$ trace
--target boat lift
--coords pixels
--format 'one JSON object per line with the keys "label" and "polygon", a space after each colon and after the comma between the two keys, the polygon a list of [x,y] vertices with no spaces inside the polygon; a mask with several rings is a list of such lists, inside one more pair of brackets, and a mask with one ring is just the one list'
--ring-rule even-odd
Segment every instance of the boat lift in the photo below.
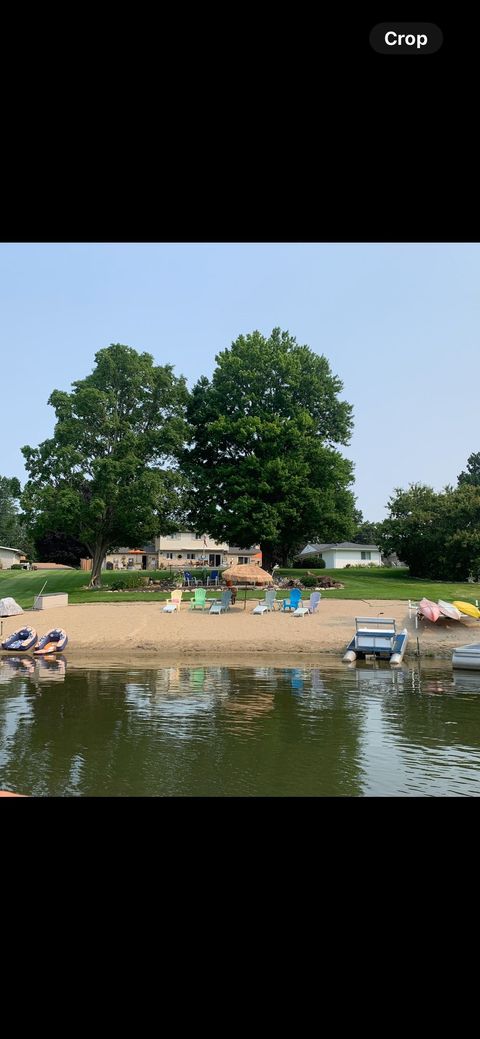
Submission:
{"label": "boat lift", "polygon": [[353,663],[355,660],[370,657],[381,660],[387,660],[392,664],[401,664],[405,652],[408,636],[407,628],[397,632],[394,618],[374,617],[355,617],[356,630],[343,658],[343,662]]}

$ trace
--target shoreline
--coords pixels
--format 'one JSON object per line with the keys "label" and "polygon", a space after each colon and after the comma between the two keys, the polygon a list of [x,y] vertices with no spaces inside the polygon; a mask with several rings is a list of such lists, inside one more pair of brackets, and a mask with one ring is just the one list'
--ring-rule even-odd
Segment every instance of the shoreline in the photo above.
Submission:
{"label": "shoreline", "polygon": [[[265,661],[267,657],[282,664],[295,658],[311,663],[320,656],[341,659],[354,632],[356,616],[382,616],[395,618],[398,631],[407,628],[409,638],[404,660],[417,659],[417,637],[421,658],[450,660],[454,647],[480,641],[480,622],[466,617],[460,622],[443,619],[434,624],[421,620],[416,630],[414,613],[409,614],[407,602],[397,600],[329,600],[322,597],[316,614],[295,618],[290,613],[279,611],[256,616],[252,614],[253,602],[248,602],[246,611],[240,601],[225,614],[214,615],[189,608],[183,603],[180,613],[165,614],[160,603],[81,603],[40,611],[26,610],[21,615],[3,618],[3,639],[22,626],[31,625],[40,635],[57,626],[66,630],[70,641],[63,655],[74,663],[80,658],[91,664],[95,659],[125,662],[125,656],[134,663],[147,659],[159,662],[182,658],[198,663],[200,657],[209,660],[230,659],[239,663]],[[0,659],[13,655],[0,650]]]}

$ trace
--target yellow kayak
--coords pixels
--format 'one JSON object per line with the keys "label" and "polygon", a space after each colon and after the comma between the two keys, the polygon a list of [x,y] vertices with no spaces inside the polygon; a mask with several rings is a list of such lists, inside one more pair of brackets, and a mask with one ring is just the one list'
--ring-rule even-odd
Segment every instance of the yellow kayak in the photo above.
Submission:
{"label": "yellow kayak", "polygon": [[454,601],[453,604],[460,612],[464,614],[472,617],[476,619],[480,619],[480,610],[475,606],[467,602],[459,601]]}

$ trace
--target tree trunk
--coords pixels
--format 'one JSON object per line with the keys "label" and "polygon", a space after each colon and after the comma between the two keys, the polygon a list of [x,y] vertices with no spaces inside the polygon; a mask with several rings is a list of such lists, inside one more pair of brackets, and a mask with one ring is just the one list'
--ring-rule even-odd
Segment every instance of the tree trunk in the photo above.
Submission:
{"label": "tree trunk", "polygon": [[94,547],[91,577],[88,588],[93,589],[97,589],[101,587],[101,567],[108,546],[102,542],[97,542]]}
{"label": "tree trunk", "polygon": [[278,565],[282,568],[287,568],[293,564],[291,558],[295,550],[295,546],[290,546],[283,544],[280,545],[275,542],[263,542],[260,546],[262,553],[262,568],[272,573],[273,565]]}
{"label": "tree trunk", "polygon": [[267,571],[271,573],[273,566],[275,562],[274,549],[274,542],[262,542],[260,546],[262,554],[262,568]]}

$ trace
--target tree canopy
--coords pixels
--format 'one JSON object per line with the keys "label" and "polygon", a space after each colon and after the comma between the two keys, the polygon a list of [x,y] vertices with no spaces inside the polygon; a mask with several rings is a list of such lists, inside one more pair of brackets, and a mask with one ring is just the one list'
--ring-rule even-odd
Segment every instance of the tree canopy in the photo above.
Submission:
{"label": "tree canopy", "polygon": [[54,389],[48,401],[56,415],[55,433],[36,448],[22,447],[29,478],[22,495],[22,503],[37,538],[51,531],[72,535],[87,546],[93,560],[91,586],[99,586],[101,564],[107,550],[114,545],[142,542],[173,528],[169,516],[178,506],[174,461],[183,448],[186,429],[184,415],[187,392],[184,378],[175,376],[171,365],[155,366],[151,355],[120,344],[112,344],[95,355],[95,367],[89,376],[75,382],[71,393]]}
{"label": "tree canopy", "polygon": [[395,551],[401,560],[409,566],[412,576],[443,580],[466,580],[472,574],[476,577],[480,571],[480,486],[463,484],[456,488],[447,487],[441,492],[435,492],[431,487],[421,484],[411,484],[408,490],[397,489],[389,504],[390,515],[381,526],[381,546],[387,552]]}
{"label": "tree canopy", "polygon": [[18,528],[18,509],[17,504],[20,494],[20,482],[15,478],[0,477],[0,544],[10,547],[18,547],[16,543]]}
{"label": "tree canopy", "polygon": [[213,537],[244,547],[260,542],[265,566],[270,566],[276,555],[284,562],[294,547],[310,540],[341,540],[352,535],[354,499],[349,487],[353,479],[353,464],[342,456],[335,446],[349,442],[352,425],[352,406],[338,398],[343,383],[331,372],[327,359],[300,344],[287,332],[275,328],[267,339],[257,331],[239,336],[230,348],[219,353],[211,380],[202,376],[194,387],[186,409],[191,432],[190,445],[184,452],[182,467],[193,487],[190,522]]}
{"label": "tree canopy", "polygon": [[63,565],[75,567],[79,567],[81,558],[88,556],[88,550],[86,546],[72,535],[53,531],[45,530],[41,536],[38,536],[35,542],[38,560],[44,562],[51,562]]}
{"label": "tree canopy", "polygon": [[468,457],[466,471],[461,472],[458,477],[458,486],[465,485],[480,486],[480,453],[473,453]]}
{"label": "tree canopy", "polygon": [[381,533],[382,525],[380,522],[367,521],[363,520],[363,513],[359,510],[355,509],[355,513],[354,517],[356,525],[356,529],[352,537],[352,542],[360,544],[378,544]]}
{"label": "tree canopy", "polygon": [[0,477],[0,544],[19,549],[27,554],[32,554],[33,548],[25,523],[25,518],[19,511],[19,504],[21,493],[20,481],[16,478]]}

